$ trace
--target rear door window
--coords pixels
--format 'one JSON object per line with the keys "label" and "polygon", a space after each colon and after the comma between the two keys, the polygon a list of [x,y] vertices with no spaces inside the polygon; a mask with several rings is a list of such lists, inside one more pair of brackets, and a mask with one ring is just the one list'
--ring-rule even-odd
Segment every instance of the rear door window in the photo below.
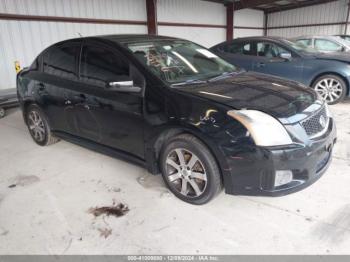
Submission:
{"label": "rear door window", "polygon": [[272,58],[279,57],[281,53],[291,53],[280,46],[270,42],[257,42],[257,52],[258,56],[269,58]]}
{"label": "rear door window", "polygon": [[67,79],[77,79],[77,62],[80,49],[80,42],[74,42],[70,43],[59,44],[54,46],[50,48],[44,53],[43,60],[43,71],[48,74]]}
{"label": "rear door window", "polygon": [[90,45],[83,46],[80,69],[80,76],[81,80],[93,85],[101,87],[106,87],[109,82],[113,82],[120,78],[120,76],[129,76],[129,63],[124,60],[120,55],[110,49],[98,46]]}
{"label": "rear door window", "polygon": [[250,55],[255,55],[254,53],[252,44],[249,42],[241,42],[237,43],[231,43],[227,45],[224,47],[224,51],[227,52],[235,54]]}

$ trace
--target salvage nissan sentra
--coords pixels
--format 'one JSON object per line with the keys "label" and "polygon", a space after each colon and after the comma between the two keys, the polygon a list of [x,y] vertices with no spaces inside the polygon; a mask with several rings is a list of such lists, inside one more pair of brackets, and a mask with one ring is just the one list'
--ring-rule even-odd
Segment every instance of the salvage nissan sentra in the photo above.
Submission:
{"label": "salvage nissan sentra", "polygon": [[18,94],[25,122],[34,141],[42,146],[57,142],[60,138],[143,165],[152,175],[161,173],[166,184],[177,197],[192,204],[204,204],[218,194],[223,186],[227,194],[278,196],[297,191],[313,183],[322,175],[329,165],[336,136],[336,126],[327,106],[314,91],[299,83],[256,73],[239,70],[203,47],[188,41],[169,37],[138,35],[111,35],[68,40],[55,44],[42,52],[29,68],[22,70],[17,77]]}

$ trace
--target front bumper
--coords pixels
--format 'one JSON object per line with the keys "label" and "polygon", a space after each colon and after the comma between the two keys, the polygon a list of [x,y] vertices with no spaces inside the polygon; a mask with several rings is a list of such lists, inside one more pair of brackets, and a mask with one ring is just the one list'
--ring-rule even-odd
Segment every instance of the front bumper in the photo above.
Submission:
{"label": "front bumper", "polygon": [[[276,148],[267,148],[248,145],[244,146],[237,151],[227,150],[224,149],[228,168],[224,180],[226,193],[231,194],[270,196],[280,196],[292,193],[300,190],[310,185],[319,179],[329,166],[332,158],[332,150],[336,140],[336,127],[333,119],[331,119],[327,132],[322,136],[310,141],[307,145],[303,145],[288,148],[284,147]],[[275,186],[275,174],[277,170],[288,170],[292,171],[293,177],[289,183],[279,186]]]}

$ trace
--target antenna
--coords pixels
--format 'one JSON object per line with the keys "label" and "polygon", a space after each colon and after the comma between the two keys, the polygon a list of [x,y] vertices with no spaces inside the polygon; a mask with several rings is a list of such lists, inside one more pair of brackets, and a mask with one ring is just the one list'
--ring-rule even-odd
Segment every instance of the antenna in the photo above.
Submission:
{"label": "antenna", "polygon": [[81,33],[79,32],[76,33],[81,37],[83,37]]}

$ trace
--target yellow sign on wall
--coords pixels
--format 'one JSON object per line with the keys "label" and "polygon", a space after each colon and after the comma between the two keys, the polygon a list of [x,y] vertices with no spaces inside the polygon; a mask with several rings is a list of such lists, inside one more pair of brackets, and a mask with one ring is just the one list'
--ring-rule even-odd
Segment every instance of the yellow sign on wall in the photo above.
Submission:
{"label": "yellow sign on wall", "polygon": [[15,61],[15,67],[16,73],[20,72],[21,70],[20,62],[19,61]]}

